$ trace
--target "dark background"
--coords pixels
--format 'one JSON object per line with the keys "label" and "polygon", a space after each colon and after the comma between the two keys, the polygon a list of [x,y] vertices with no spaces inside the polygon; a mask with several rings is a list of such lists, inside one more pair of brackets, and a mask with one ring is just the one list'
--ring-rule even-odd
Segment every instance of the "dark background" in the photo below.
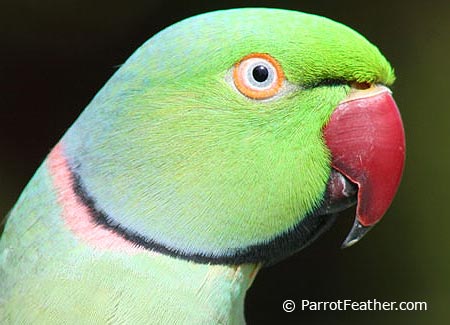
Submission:
{"label": "dark background", "polygon": [[[450,156],[449,125],[450,113],[449,100],[450,6],[448,1],[302,1],[148,1],[31,1],[17,0],[2,4],[0,12],[0,219],[12,206],[23,188],[45,156],[100,88],[135,49],[156,32],[181,19],[211,10],[241,6],[274,6],[319,14],[339,21],[357,30],[378,46],[396,69],[397,81],[392,90],[403,116],[407,139],[407,160],[403,181],[395,201],[381,223],[356,246],[342,251],[339,247],[351,225],[354,211],[349,211],[340,218],[335,227],[310,247],[287,260],[261,271],[247,297],[246,313],[249,324],[275,322],[313,324],[441,324],[450,322],[450,249],[449,176]],[[361,301],[375,298],[381,301],[427,301],[429,311],[303,312],[299,310],[289,314],[283,312],[281,306],[285,299],[319,301],[334,301],[338,299]]]}

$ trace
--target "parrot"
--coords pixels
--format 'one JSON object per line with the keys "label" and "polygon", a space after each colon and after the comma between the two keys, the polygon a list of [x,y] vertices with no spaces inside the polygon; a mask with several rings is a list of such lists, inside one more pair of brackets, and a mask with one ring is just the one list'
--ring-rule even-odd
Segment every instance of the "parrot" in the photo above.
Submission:
{"label": "parrot", "polygon": [[380,220],[391,204],[401,181],[405,155],[405,139],[402,119],[390,89],[395,79],[394,70],[378,48],[353,29],[325,17],[291,10],[268,8],[239,8],[208,12],[184,19],[160,31],[141,46],[120,66],[51,150],[10,211],[0,243],[0,324],[243,324],[245,295],[260,269],[289,257],[311,243],[333,224],[340,212],[356,204],[354,223],[342,246],[347,247],[357,242]]}

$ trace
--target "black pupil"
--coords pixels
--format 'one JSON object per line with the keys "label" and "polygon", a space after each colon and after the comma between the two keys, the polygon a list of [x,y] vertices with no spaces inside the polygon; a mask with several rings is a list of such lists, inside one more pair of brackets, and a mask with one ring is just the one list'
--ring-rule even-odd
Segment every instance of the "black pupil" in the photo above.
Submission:
{"label": "black pupil", "polygon": [[253,70],[252,73],[253,78],[258,82],[263,82],[267,80],[269,75],[269,71],[268,70],[265,66],[261,65],[257,65]]}

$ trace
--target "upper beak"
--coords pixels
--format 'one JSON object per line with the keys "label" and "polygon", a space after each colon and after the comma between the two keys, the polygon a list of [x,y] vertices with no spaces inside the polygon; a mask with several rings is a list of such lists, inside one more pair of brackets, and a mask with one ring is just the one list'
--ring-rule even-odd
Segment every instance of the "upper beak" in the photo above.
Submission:
{"label": "upper beak", "polygon": [[403,126],[399,111],[389,89],[383,86],[372,86],[367,89],[353,89],[349,96],[339,104],[332,114],[330,120],[324,129],[324,137],[332,156],[332,168],[341,173],[358,186],[356,216],[354,224],[342,246],[347,247],[352,245],[358,241],[367,233],[370,228],[380,220],[387,210],[391,203],[399,186],[404,166],[405,154],[405,138]]}

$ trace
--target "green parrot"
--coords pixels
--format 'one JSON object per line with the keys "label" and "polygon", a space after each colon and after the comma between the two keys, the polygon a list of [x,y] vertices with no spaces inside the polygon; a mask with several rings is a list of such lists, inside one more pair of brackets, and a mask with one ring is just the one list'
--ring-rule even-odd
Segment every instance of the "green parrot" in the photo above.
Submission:
{"label": "green parrot", "polygon": [[244,324],[244,297],[259,269],[298,252],[332,224],[338,212],[357,204],[355,223],[344,243],[346,247],[359,240],[386,212],[400,183],[405,153],[404,132],[399,112],[388,88],[395,79],[392,68],[376,47],[350,28],[319,16],[281,9],[241,8],[202,14],[174,24],[149,39],[126,61],[98,93],[45,159],[10,212],[0,244],[0,324]]}

